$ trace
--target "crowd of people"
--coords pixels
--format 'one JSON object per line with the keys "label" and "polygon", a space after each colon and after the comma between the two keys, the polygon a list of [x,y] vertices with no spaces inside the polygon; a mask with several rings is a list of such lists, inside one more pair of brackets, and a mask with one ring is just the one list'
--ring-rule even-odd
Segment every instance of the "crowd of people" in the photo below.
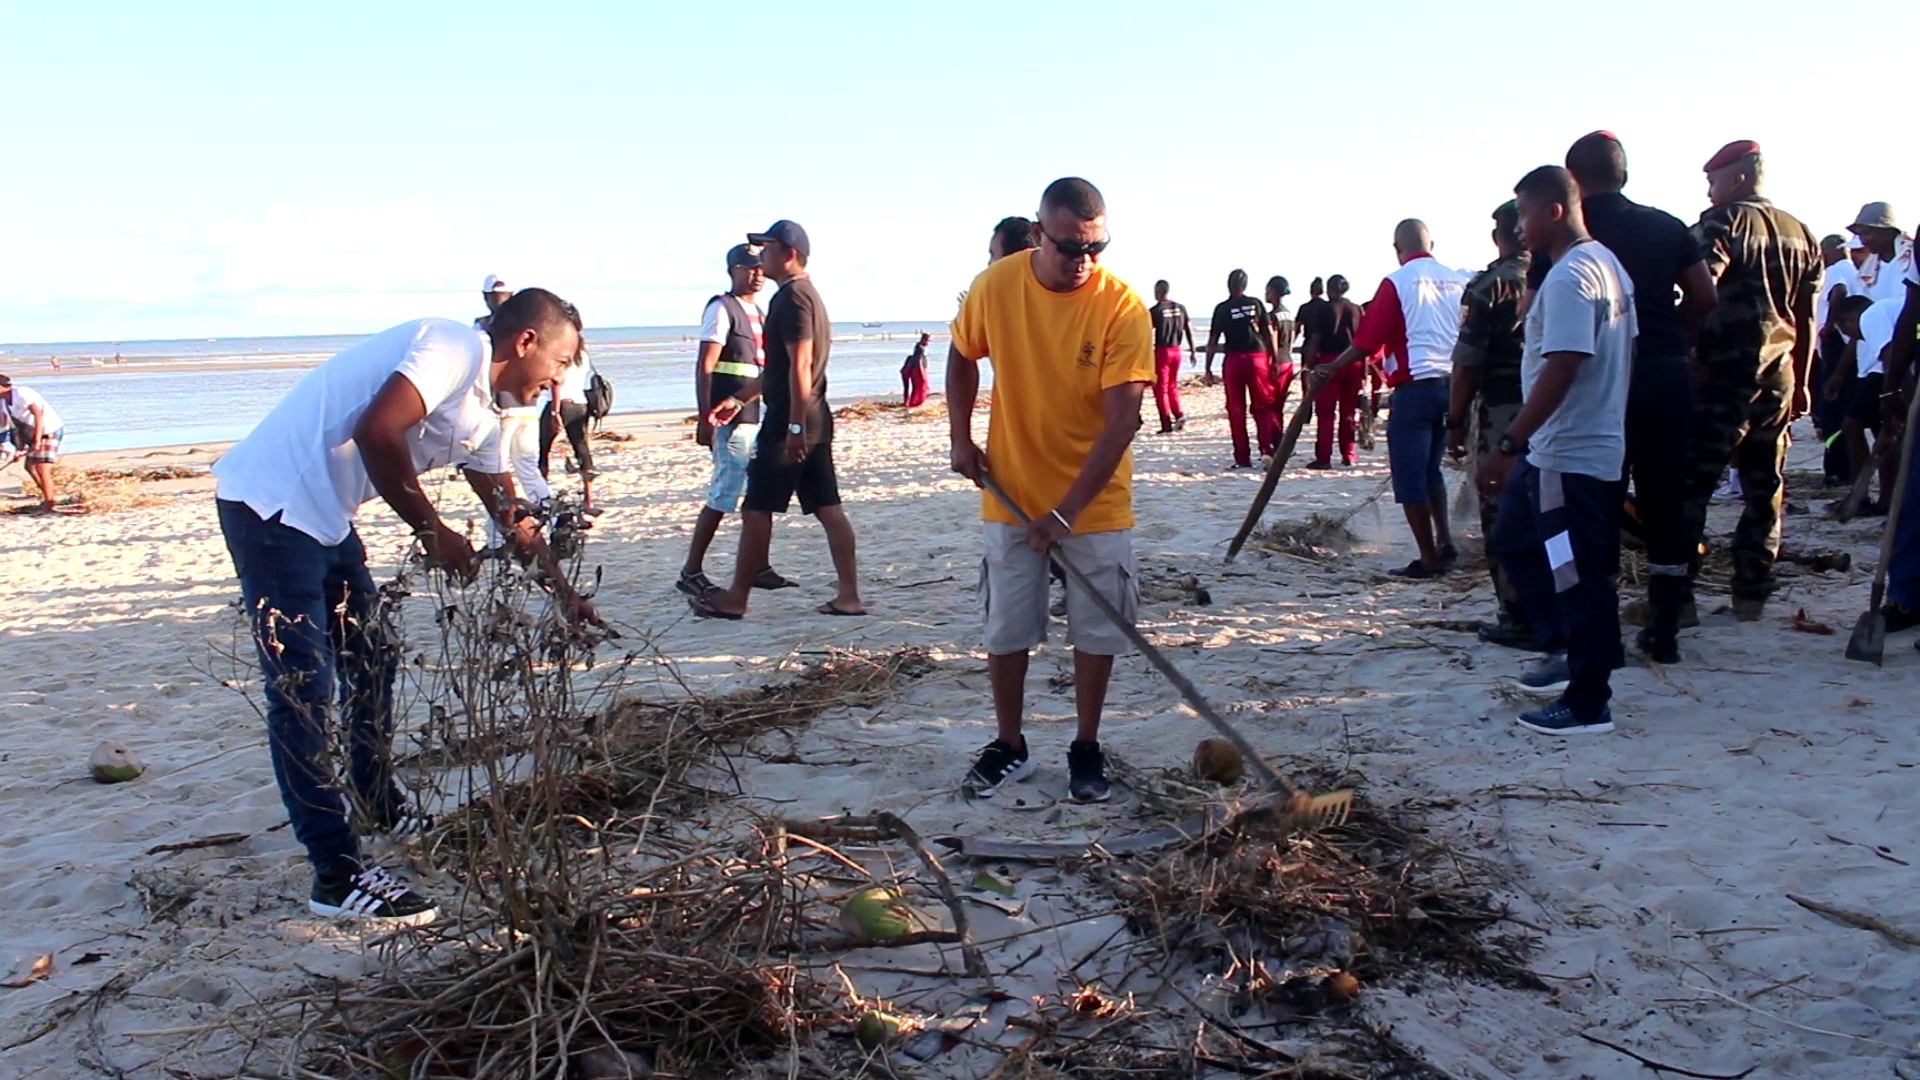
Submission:
{"label": "crowd of people", "polygon": [[[1890,205],[1869,202],[1848,231],[1822,240],[1764,197],[1761,148],[1732,142],[1704,164],[1710,207],[1693,226],[1626,198],[1626,151],[1611,133],[1576,140],[1560,165],[1531,170],[1491,212],[1492,262],[1472,274],[1440,264],[1421,220],[1400,221],[1390,240],[1399,263],[1362,306],[1339,274],[1316,280],[1296,317],[1287,278],[1270,277],[1259,299],[1235,269],[1208,326],[1202,379],[1224,382],[1234,469],[1278,452],[1291,387],[1318,421],[1311,470],[1354,466],[1386,391],[1390,483],[1419,555],[1394,574],[1414,582],[1453,572],[1459,560],[1441,461],[1469,460],[1498,607],[1482,639],[1542,656],[1518,681],[1542,700],[1517,722],[1551,736],[1611,731],[1610,674],[1624,663],[1618,583],[1622,529],[1644,543],[1650,570],[1639,650],[1658,663],[1677,663],[1694,608],[1708,503],[1729,468],[1741,479],[1743,509],[1730,543],[1734,614],[1759,619],[1775,583],[1788,426],[1812,412],[1833,481],[1878,480],[1867,513],[1892,510],[1920,303],[1920,273]],[[375,335],[316,367],[214,467],[218,516],[259,644],[273,772],[315,874],[309,906],[319,914],[416,923],[435,917],[434,903],[360,851],[367,830],[403,835],[431,824],[390,775],[394,659],[378,642],[380,603],[354,523],[360,506],[377,496],[410,527],[428,564],[470,581],[483,557],[426,493],[423,472],[458,467],[486,510],[493,544],[539,566],[561,614],[580,625],[599,621],[593,604],[575,592],[540,534],[552,442],[567,433],[589,506],[594,468],[585,426],[594,383],[578,310],[553,293],[487,278],[481,320],[416,319]],[[1202,361],[1189,311],[1158,281],[1150,304],[1101,263],[1110,242],[1104,197],[1086,180],[1065,177],[1044,189],[1035,219],[1007,217],[991,233],[988,265],[961,295],[944,366],[951,470],[981,487],[981,630],[997,731],[960,778],[965,794],[988,799],[1036,769],[1023,721],[1030,653],[1065,616],[1078,726],[1065,752],[1070,797],[1096,803],[1111,795],[1099,734],[1115,658],[1129,642],[1101,609],[1136,610],[1131,449],[1149,389],[1163,436],[1185,430],[1180,370]],[[783,219],[725,252],[726,289],[705,302],[693,369],[698,438],[713,466],[676,587],[700,618],[742,620],[754,592],[793,587],[770,560],[773,518],[797,503],[823,527],[837,582],[819,615],[862,617],[855,530],[842,504],[827,383],[833,336],[803,227]],[[9,451],[21,449],[50,506],[63,424],[44,398],[0,375]],[[1920,517],[1899,519],[1885,616],[1892,631],[1920,624]],[[704,568],[721,523],[742,518],[732,574],[716,583]],[[901,374],[909,405],[926,400],[929,336],[923,335]],[[992,366],[993,398],[984,447],[973,434],[984,363]],[[349,762],[337,778],[324,753],[337,715]],[[1080,571],[1053,605],[1056,554]]]}

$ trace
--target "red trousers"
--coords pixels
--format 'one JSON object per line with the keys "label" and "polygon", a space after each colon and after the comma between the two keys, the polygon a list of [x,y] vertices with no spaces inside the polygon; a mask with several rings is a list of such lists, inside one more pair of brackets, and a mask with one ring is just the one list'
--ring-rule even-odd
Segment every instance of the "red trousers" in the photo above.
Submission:
{"label": "red trousers", "polygon": [[[1356,414],[1371,365],[1364,361],[1343,367],[1320,390],[1315,400],[1316,428],[1316,461],[1330,463],[1334,441],[1336,409],[1338,413],[1338,431],[1342,461],[1351,462],[1355,459],[1357,439]],[[1319,358],[1319,364],[1330,363],[1339,354],[1328,353]]]}
{"label": "red trousers", "polygon": [[904,405],[909,408],[919,407],[926,402],[928,395],[928,380],[925,368],[918,364],[912,364],[902,369]]}
{"label": "red trousers", "polygon": [[1178,384],[1182,355],[1181,347],[1177,346],[1155,348],[1156,368],[1153,395],[1162,431],[1169,429],[1174,420],[1185,418],[1179,395]]}
{"label": "red trousers", "polygon": [[1250,408],[1261,454],[1271,454],[1276,447],[1281,427],[1267,353],[1263,352],[1230,352],[1226,354],[1223,370],[1227,409],[1236,465],[1247,466],[1253,464],[1245,421]]}

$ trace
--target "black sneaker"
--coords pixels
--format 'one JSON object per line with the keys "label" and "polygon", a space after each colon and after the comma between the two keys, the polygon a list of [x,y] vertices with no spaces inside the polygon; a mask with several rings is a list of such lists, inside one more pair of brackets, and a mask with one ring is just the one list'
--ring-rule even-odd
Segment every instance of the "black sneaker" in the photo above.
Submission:
{"label": "black sneaker", "polygon": [[1541,695],[1558,695],[1565,692],[1570,682],[1570,670],[1565,653],[1554,653],[1549,655],[1533,668],[1516,677],[1511,677],[1510,682],[1527,693]]}
{"label": "black sneaker", "polygon": [[1885,621],[1887,633],[1898,633],[1920,625],[1920,608],[1914,608],[1895,602],[1888,602],[1881,608],[1881,614]]}
{"label": "black sneaker", "polygon": [[1068,757],[1070,797],[1076,802],[1104,802],[1110,798],[1111,790],[1106,776],[1105,757],[1097,742],[1076,740],[1070,744]]}
{"label": "black sneaker", "polygon": [[1328,460],[1322,460],[1316,459],[1306,466],[1307,470],[1320,471],[1325,471],[1334,469],[1332,463]]}
{"label": "black sneaker", "polygon": [[439,913],[433,902],[410,888],[406,883],[384,868],[370,867],[363,869],[346,871],[336,875],[316,875],[308,906],[313,913],[327,917],[364,920],[384,925],[416,926],[431,923]]}
{"label": "black sneaker", "polygon": [[1564,702],[1556,702],[1539,710],[1520,714],[1516,719],[1519,725],[1529,730],[1544,734],[1564,736],[1569,735],[1610,733],[1614,730],[1609,708],[1604,708],[1593,721],[1580,721]]}
{"label": "black sneaker", "polygon": [[683,569],[679,574],[675,588],[684,594],[697,599],[713,592],[718,591],[718,587],[702,571],[690,573]]}
{"label": "black sneaker", "polygon": [[394,840],[405,840],[418,837],[430,831],[436,822],[434,816],[420,812],[416,809],[408,808],[400,811],[392,819],[381,827],[381,831]]}
{"label": "black sneaker", "polygon": [[970,797],[990,798],[1006,785],[1032,776],[1034,768],[1023,736],[1018,750],[997,738],[983,748],[962,784],[963,793]]}
{"label": "black sneaker", "polygon": [[1477,632],[1478,640],[1484,643],[1522,651],[1539,652],[1537,640],[1530,629],[1508,622],[1499,622],[1492,624],[1482,625]]}

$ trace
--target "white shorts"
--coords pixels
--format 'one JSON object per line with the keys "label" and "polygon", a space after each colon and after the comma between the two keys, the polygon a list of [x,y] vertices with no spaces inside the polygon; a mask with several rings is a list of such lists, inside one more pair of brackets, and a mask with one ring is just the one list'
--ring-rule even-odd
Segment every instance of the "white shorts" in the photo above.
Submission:
{"label": "white shorts", "polygon": [[[1023,527],[988,521],[983,523],[984,549],[979,590],[985,647],[990,656],[1023,653],[1048,639],[1050,579],[1047,556],[1032,550]],[[1131,623],[1137,616],[1136,570],[1130,529],[1071,535],[1060,543],[1060,550]],[[1111,656],[1129,652],[1130,642],[1071,577],[1067,583],[1068,642],[1076,649],[1089,654]]]}

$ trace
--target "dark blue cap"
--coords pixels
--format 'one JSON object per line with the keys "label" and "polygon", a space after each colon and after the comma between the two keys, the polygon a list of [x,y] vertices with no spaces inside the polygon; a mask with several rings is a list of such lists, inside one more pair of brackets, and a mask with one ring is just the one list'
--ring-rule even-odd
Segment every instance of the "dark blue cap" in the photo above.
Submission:
{"label": "dark blue cap", "polygon": [[763,232],[747,234],[748,243],[763,245],[771,241],[777,241],[796,251],[804,258],[810,258],[810,244],[807,234],[803,228],[793,221],[783,219],[776,222]]}

